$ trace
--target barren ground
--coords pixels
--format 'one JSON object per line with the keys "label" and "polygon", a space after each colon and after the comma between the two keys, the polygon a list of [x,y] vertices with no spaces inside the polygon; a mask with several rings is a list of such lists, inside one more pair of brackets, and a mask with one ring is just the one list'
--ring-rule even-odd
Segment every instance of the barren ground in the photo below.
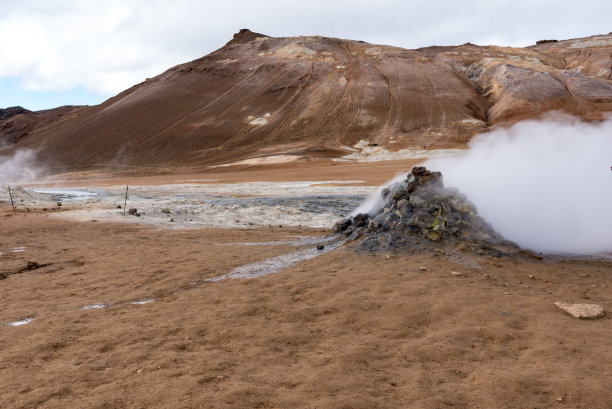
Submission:
{"label": "barren ground", "polygon": [[[361,255],[346,246],[273,275],[251,280],[202,281],[228,272],[235,267],[295,250],[287,245],[245,245],[240,243],[282,241],[301,236],[324,236],[328,231],[299,228],[169,230],[125,223],[79,222],[53,217],[40,209],[13,214],[5,204],[0,211],[0,273],[8,275],[0,283],[0,408],[184,408],[267,407],[346,408],[402,407],[419,408],[612,408],[612,330],[609,316],[595,320],[577,320],[554,309],[554,301],[599,303],[611,312],[611,262],[594,260],[564,260],[545,257],[543,261],[525,262],[468,255],[459,263],[435,255]],[[394,175],[376,166],[359,168],[364,176],[351,172],[351,179],[366,178],[375,185]],[[292,180],[289,173],[273,169],[255,175],[262,180]],[[12,327],[5,324],[28,318],[35,319],[26,325]],[[224,181],[249,179],[236,174],[224,173]],[[29,260],[48,266],[24,271]],[[106,308],[83,310],[83,305],[108,304]],[[153,299],[150,303],[136,305],[131,302]]]}

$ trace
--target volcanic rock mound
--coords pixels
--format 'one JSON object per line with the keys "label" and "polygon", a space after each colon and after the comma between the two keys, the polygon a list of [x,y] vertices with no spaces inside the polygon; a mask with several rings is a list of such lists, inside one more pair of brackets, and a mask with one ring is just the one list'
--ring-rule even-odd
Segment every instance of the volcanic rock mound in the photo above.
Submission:
{"label": "volcanic rock mound", "polygon": [[482,217],[478,216],[475,206],[461,193],[456,189],[444,187],[441,172],[432,172],[423,167],[414,167],[405,180],[385,188],[381,193],[384,206],[340,221],[334,227],[335,232],[344,234],[351,240],[363,239],[360,243],[360,249],[371,251],[385,251],[409,248],[423,250],[455,246],[461,249],[471,249],[482,253],[487,251],[499,255],[507,255],[520,250],[516,245],[503,239]]}

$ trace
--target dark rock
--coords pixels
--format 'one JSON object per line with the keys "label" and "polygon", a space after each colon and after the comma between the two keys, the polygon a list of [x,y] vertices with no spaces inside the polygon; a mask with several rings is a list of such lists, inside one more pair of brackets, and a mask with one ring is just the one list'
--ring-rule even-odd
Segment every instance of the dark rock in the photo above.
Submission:
{"label": "dark rock", "polygon": [[395,191],[394,191],[392,195],[391,194],[391,199],[395,201],[399,201],[406,198],[408,194],[405,190],[399,189]]}
{"label": "dark rock", "polygon": [[366,213],[358,213],[353,219],[353,224],[357,227],[361,227],[365,226],[370,216]]}
{"label": "dark rock", "polygon": [[339,221],[334,225],[333,230],[336,233],[342,232],[343,231],[351,225],[351,220],[349,219],[343,219]]}
{"label": "dark rock", "polygon": [[17,115],[25,113],[32,113],[32,112],[20,106],[15,106],[13,107],[9,107],[4,109],[0,109],[0,120],[5,120]]}
{"label": "dark rock", "polygon": [[[499,245],[516,255],[518,247],[512,243],[506,241],[498,234],[478,215],[475,207],[456,189],[443,187],[443,175],[439,172],[431,172],[423,167],[414,167],[405,180],[387,187],[381,190],[381,198],[385,205],[378,210],[374,209],[370,214],[362,213],[350,219],[341,220],[334,227],[334,232],[343,231],[350,240],[361,239],[360,248],[369,251],[396,251],[400,249],[410,249],[410,251],[425,251],[438,248],[448,241],[452,243],[462,242],[461,248],[501,257],[511,254],[492,245]],[[459,244],[453,244],[447,248],[455,248]],[[479,245],[485,245],[485,249],[480,248]],[[433,242],[439,243],[432,247]]]}
{"label": "dark rock", "polygon": [[412,172],[411,170],[412,175],[417,176],[421,176],[431,173],[424,167],[413,167]]}
{"label": "dark rock", "polygon": [[128,210],[128,214],[131,215],[137,215],[137,209],[135,208],[131,208],[129,209]]}
{"label": "dark rock", "polygon": [[322,250],[326,247],[324,245],[317,245],[317,250]]}

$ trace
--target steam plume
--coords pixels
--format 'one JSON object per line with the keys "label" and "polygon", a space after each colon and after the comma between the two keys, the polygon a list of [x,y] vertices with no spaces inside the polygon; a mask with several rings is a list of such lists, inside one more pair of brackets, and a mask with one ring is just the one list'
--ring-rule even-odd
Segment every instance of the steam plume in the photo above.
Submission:
{"label": "steam plume", "polygon": [[23,149],[15,152],[11,155],[7,156],[0,156],[0,182],[5,183],[17,183],[35,179],[43,174],[43,168],[38,163],[35,150]]}
{"label": "steam plume", "polygon": [[587,254],[612,251],[612,126],[612,118],[598,123],[584,123],[573,117],[556,113],[546,116],[541,120],[531,120],[518,123],[507,129],[501,129],[475,137],[470,144],[470,149],[462,156],[429,160],[425,166],[443,172],[445,185],[458,187],[476,205],[479,212],[505,238],[516,242],[523,247],[550,253],[568,253]]}

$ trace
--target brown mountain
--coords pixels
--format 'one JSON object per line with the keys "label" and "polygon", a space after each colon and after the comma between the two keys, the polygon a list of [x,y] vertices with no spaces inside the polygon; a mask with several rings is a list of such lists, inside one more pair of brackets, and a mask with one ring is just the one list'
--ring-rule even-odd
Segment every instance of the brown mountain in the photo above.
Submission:
{"label": "brown mountain", "polygon": [[466,44],[452,47],[431,47],[414,50],[334,38],[316,37],[273,38],[242,29],[222,48],[202,58],[172,68],[127,90],[97,106],[61,108],[44,112],[22,112],[0,117],[0,143],[8,151],[23,147],[42,147],[45,159],[58,170],[91,168],[116,164],[161,167],[206,166],[277,154],[291,154],[307,158],[345,155],[349,147],[362,140],[381,145],[391,150],[406,147],[432,148],[462,146],[476,133],[522,119],[535,117],[550,109],[560,109],[589,120],[600,119],[605,111],[612,111],[612,34],[562,41],[543,41],[531,47],[515,48]]}

